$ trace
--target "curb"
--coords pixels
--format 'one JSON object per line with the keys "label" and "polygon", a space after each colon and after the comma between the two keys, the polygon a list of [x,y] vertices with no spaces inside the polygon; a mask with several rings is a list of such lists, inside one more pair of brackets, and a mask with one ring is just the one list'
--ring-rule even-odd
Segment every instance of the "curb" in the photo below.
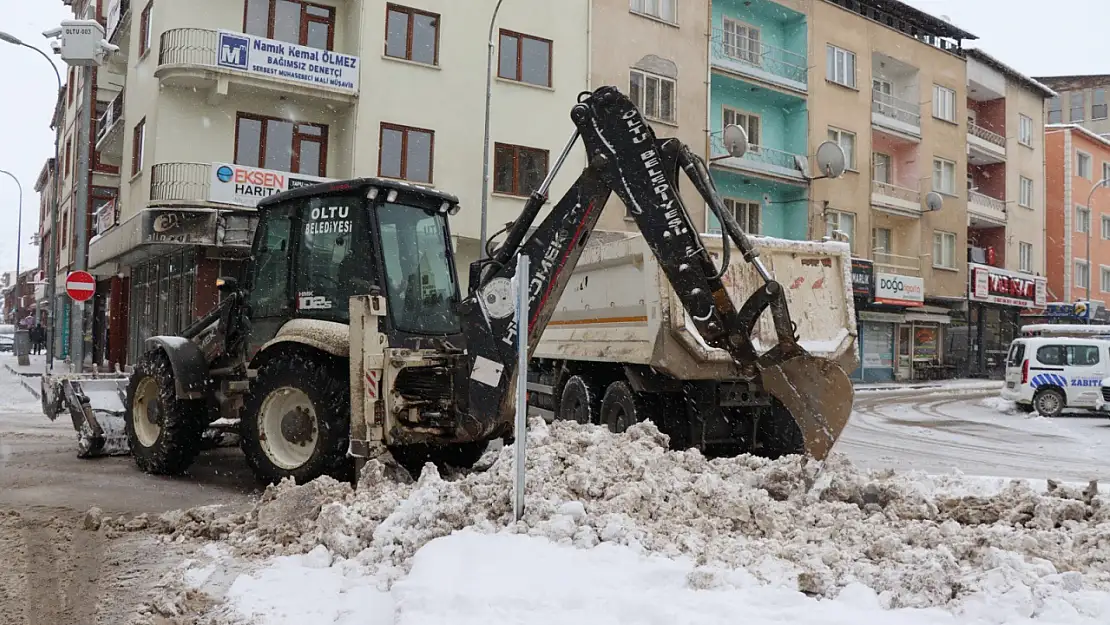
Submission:
{"label": "curb", "polygon": [[8,370],[12,374],[16,375],[20,385],[30,392],[36,399],[41,399],[41,392],[28,383],[25,378],[30,377],[38,377],[42,374],[29,373],[22,373],[16,370],[6,363],[4,363],[4,368]]}

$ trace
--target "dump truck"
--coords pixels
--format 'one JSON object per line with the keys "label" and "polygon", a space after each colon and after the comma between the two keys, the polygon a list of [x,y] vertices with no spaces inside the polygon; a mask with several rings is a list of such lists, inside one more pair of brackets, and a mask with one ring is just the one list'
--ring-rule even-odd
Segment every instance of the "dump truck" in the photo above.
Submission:
{"label": "dump truck", "polygon": [[[599,424],[619,433],[635,422],[650,419],[671,439],[672,446],[697,447],[711,455],[730,454],[756,446],[764,455],[775,456],[798,448],[800,431],[789,427],[774,431],[782,422],[773,415],[783,407],[755,380],[747,378],[725,350],[706,345],[641,234],[599,231],[583,253],[530,361],[528,391],[529,411],[550,420],[556,418]],[[749,236],[762,259],[777,276],[790,276],[784,290],[801,347],[849,372],[858,366],[857,330],[851,283],[851,253],[847,243],[798,241]],[[741,258],[733,258],[722,279],[731,299],[747,301],[763,284],[757,272]],[[779,339],[769,314],[755,326],[752,340],[759,352],[773,348]],[[720,236],[702,235],[711,256],[720,260],[723,242]]]}
{"label": "dump truck", "polygon": [[[706,162],[676,138],[658,139],[633,102],[614,86],[581,93],[570,114],[575,130],[541,184],[531,192],[518,218],[486,242],[486,255],[469,266],[469,291],[460,293],[448,217],[460,211],[459,198],[445,191],[391,179],[365,177],[325,182],[279,193],[261,200],[245,281],[221,280],[219,305],[178,336],[151,336],[134,367],[115,382],[122,392],[124,433],[135,464],[149,474],[185,473],[215,425],[236,422],[240,448],[258,480],[273,483],[289,477],[300,484],[323,475],[348,478],[361,462],[387,454],[414,472],[429,461],[464,468],[474,465],[492,440],[513,438],[518,365],[518,324],[524,325],[528,357],[534,353],[611,196],[618,196],[630,213],[659,272],[671,286],[668,297],[685,312],[691,328],[709,348],[726,353],[731,379],[771,397],[766,406],[737,406],[736,415],[759,427],[754,434],[734,438],[736,452],[805,454],[824,459],[848,422],[854,389],[838,361],[812,354],[799,342],[789,306],[788,286],[814,275],[806,263],[783,263],[779,282],[716,191]],[[108,429],[93,423],[102,417],[76,377],[44,378],[44,405],[52,419],[68,404],[80,437],[88,438],[86,449],[105,449]],[[682,202],[677,185],[682,171],[723,225],[716,261]],[[580,139],[585,148],[587,166],[545,217],[539,218],[553,180]],[[529,257],[525,318],[515,315],[513,278],[520,257]],[[738,308],[728,287],[733,254],[751,269],[740,292],[751,293]],[[740,157],[748,147],[742,129],[730,124],[725,139],[731,155]],[[767,317],[776,338],[772,346],[755,329]]]}

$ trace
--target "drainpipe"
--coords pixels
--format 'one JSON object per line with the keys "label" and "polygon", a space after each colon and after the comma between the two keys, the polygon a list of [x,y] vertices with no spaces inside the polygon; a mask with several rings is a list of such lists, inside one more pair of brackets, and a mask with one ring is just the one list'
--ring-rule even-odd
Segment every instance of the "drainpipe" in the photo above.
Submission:
{"label": "drainpipe", "polygon": [[[704,155],[707,160],[711,157],[711,135],[713,131],[711,126],[712,114],[712,31],[713,27],[712,12],[712,0],[708,0],[707,5],[707,18],[706,23],[707,27],[706,38],[706,79],[705,83],[706,95],[705,140]],[[703,201],[703,232],[708,230],[708,219],[710,211],[707,203]]]}
{"label": "drainpipe", "polygon": [[594,0],[586,0],[587,21],[586,34],[586,90],[591,92],[593,87],[592,82],[592,9]]}

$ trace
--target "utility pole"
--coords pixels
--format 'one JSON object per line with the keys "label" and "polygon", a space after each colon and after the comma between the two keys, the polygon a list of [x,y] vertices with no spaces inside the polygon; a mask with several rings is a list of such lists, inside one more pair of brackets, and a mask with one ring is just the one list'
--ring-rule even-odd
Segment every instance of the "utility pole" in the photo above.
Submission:
{"label": "utility pole", "polygon": [[[82,100],[78,120],[77,137],[78,150],[76,176],[75,184],[77,191],[75,199],[74,230],[76,235],[75,256],[72,266],[73,271],[87,270],[89,205],[91,187],[90,180],[92,163],[91,154],[93,138],[92,133],[92,115],[94,107],[93,92],[94,67],[85,65],[81,69]],[[75,372],[83,371],[85,357],[85,302],[71,302],[70,357]]]}

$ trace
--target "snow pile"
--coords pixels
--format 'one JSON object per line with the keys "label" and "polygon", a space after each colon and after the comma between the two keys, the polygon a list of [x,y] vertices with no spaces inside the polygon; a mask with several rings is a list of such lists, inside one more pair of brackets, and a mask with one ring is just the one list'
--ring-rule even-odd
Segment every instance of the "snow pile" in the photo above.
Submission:
{"label": "snow pile", "polygon": [[180,512],[145,521],[177,540],[198,537],[225,541],[239,556],[308,555],[316,568],[356,569],[385,592],[408,574],[418,551],[433,540],[466,528],[481,534],[524,534],[583,549],[607,543],[673,559],[687,557],[699,568],[692,574],[697,587],[713,588],[741,568],[757,583],[823,598],[860,594],[860,584],[875,590],[874,601],[886,609],[944,607],[973,616],[1002,600],[1013,618],[1110,615],[1110,587],[1110,500],[1097,494],[1097,485],[1080,488],[1050,483],[1042,494],[1023,481],[1013,481],[991,496],[943,494],[954,489],[887,472],[864,474],[838,455],[821,465],[796,456],[773,461],[750,456],[708,461],[698,451],[667,452],[664,437],[652,424],[638,424],[619,437],[595,426],[533,420],[529,432],[529,496],[524,520],[511,522],[511,446],[506,447],[490,471],[443,477],[429,465],[416,483],[383,463],[370,462],[362,473],[358,490],[326,478],[299,487],[286,483],[270,488],[252,511],[223,517],[210,508]]}
{"label": "snow pile", "polygon": [[991,396],[982,399],[979,403],[981,406],[1007,414],[1018,414],[1018,409],[1016,403],[1012,401],[1006,400],[998,396]]}

